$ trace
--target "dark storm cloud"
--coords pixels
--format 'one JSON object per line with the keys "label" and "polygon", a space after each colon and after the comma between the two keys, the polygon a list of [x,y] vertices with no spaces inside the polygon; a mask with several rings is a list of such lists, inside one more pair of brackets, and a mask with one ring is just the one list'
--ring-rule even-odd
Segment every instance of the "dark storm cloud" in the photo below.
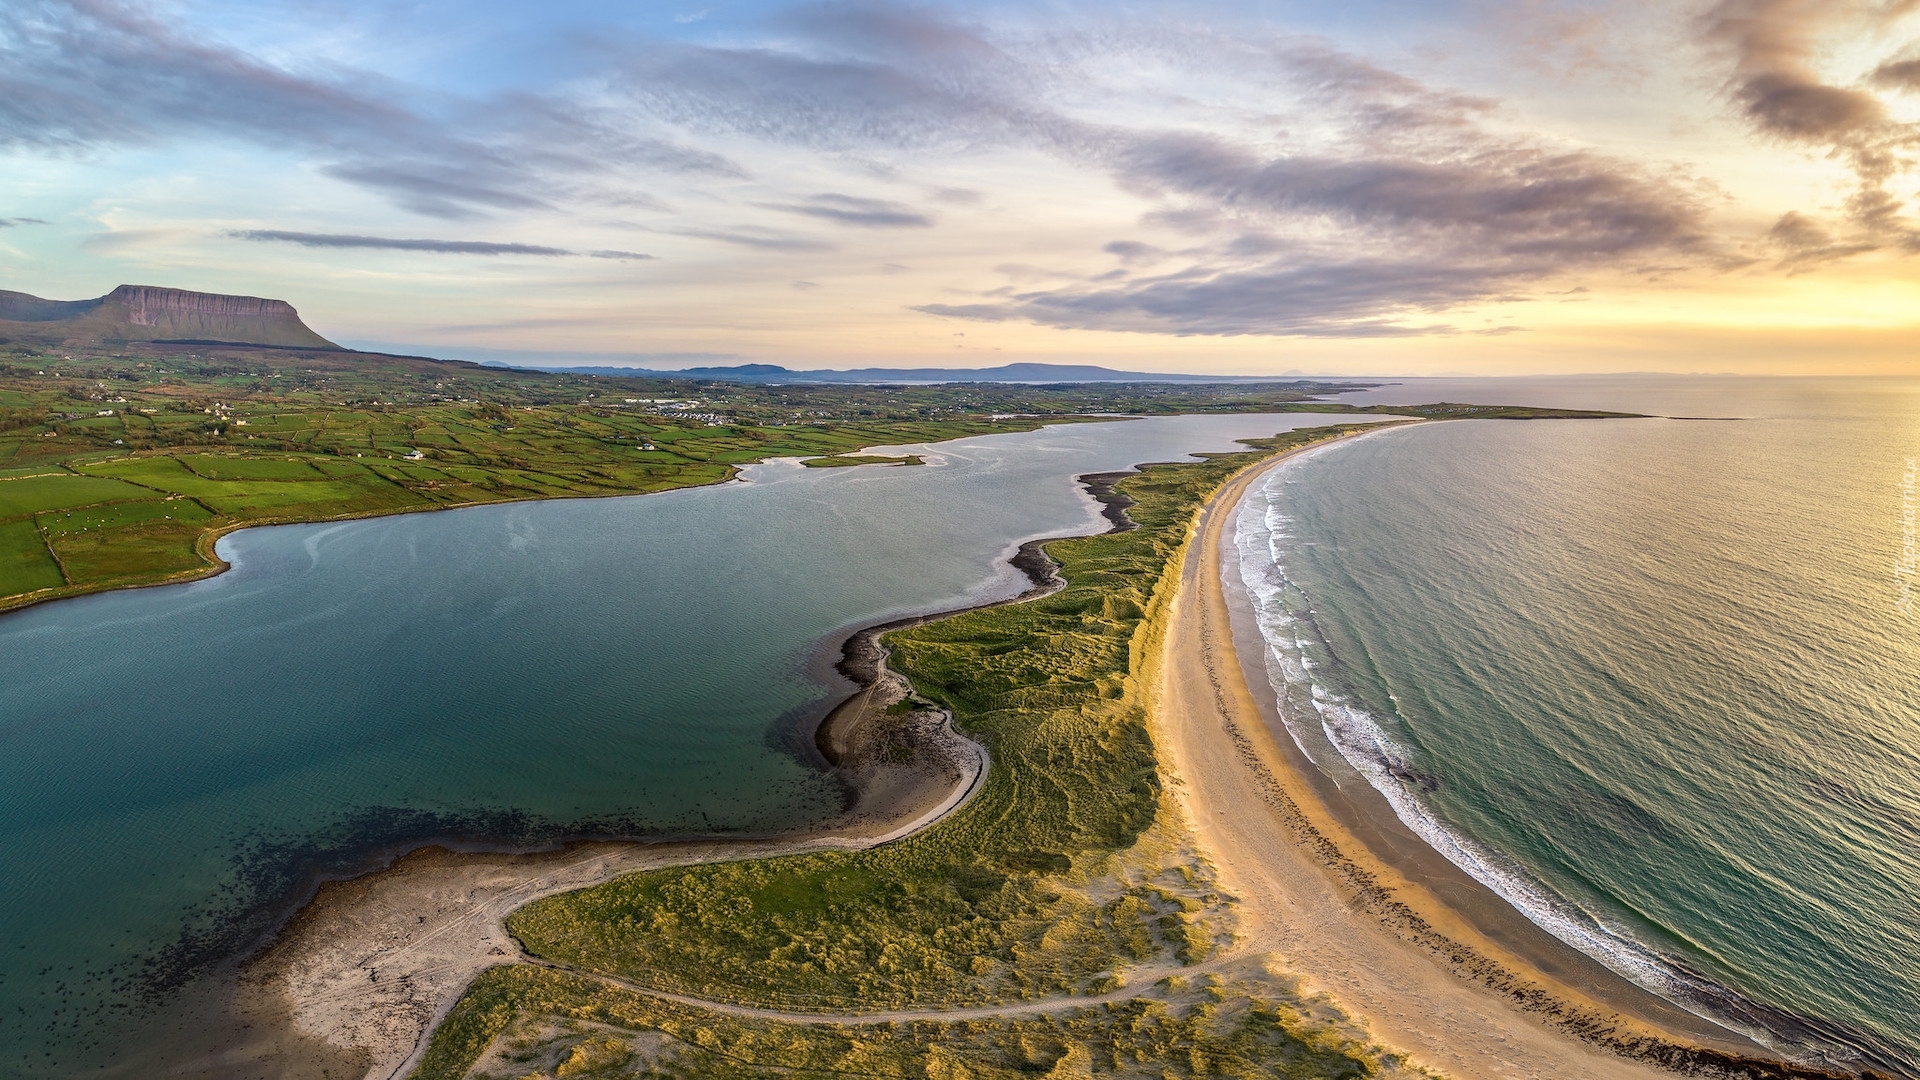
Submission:
{"label": "dark storm cloud", "polygon": [[346,234],[330,234],[275,230],[246,230],[229,233],[236,238],[259,242],[282,242],[317,248],[374,249],[430,253],[492,256],[505,255],[557,256],[575,255],[574,251],[546,246],[499,242],[393,238]]}
{"label": "dark storm cloud", "polygon": [[865,228],[926,228],[935,224],[932,218],[904,203],[829,193],[810,196],[805,202],[797,204],[773,204],[772,208]]}

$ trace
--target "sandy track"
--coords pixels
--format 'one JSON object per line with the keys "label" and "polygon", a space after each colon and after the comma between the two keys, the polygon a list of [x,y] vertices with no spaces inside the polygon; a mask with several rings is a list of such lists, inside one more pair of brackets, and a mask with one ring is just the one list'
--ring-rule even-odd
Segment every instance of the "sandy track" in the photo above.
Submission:
{"label": "sandy track", "polygon": [[327,886],[243,976],[240,998],[256,1002],[264,1018],[350,1054],[369,1080],[403,1076],[425,1050],[427,1033],[443,1018],[474,978],[491,966],[523,959],[520,947],[505,930],[505,919],[516,909],[541,897],[598,884],[624,873],[668,866],[769,857],[811,850],[867,848],[916,831],[958,808],[976,789],[988,765],[985,749],[951,733],[956,769],[931,805],[921,802],[907,819],[867,816],[853,828],[806,838],[663,843],[592,843],[543,854],[454,853],[436,847],[414,852],[382,872]]}

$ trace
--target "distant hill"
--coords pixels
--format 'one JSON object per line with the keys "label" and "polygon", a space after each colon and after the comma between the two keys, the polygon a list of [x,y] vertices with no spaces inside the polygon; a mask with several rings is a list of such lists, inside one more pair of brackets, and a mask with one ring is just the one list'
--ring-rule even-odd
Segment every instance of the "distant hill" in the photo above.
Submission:
{"label": "distant hill", "polygon": [[1195,384],[1250,383],[1321,385],[1298,376],[1224,376],[1120,371],[1092,365],[1062,365],[1042,363],[1017,363],[990,368],[869,368],[846,370],[795,370],[776,365],[761,364],[664,370],[624,367],[600,367],[582,366],[545,369],[577,374],[628,377],[703,379],[752,384],[845,384],[983,382],[1050,384],[1055,383],[1143,383]]}
{"label": "distant hill", "polygon": [[333,349],[338,347],[306,326],[290,303],[279,300],[205,293],[149,286],[122,285],[100,298],[75,301],[56,301],[0,289],[0,339],[52,344],[99,344],[136,341],[165,341]]}

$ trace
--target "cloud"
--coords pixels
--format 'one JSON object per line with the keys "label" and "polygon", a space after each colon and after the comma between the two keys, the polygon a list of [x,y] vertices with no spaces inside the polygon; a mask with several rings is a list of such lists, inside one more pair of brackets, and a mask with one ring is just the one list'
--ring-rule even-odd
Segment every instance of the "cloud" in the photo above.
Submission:
{"label": "cloud", "polygon": [[672,226],[650,230],[664,234],[711,240],[722,243],[765,251],[810,252],[830,251],[836,248],[832,243],[811,238],[795,236],[753,226],[742,226],[730,229]]}
{"label": "cloud", "polygon": [[299,74],[223,45],[195,39],[176,18],[162,19],[125,0],[11,0],[0,7],[0,146],[63,152],[211,137],[239,140],[313,161],[324,175],[380,193],[413,212],[449,219],[547,208],[564,199],[593,199],[600,181],[620,178],[633,169],[740,179],[746,171],[722,155],[678,143],[652,131],[632,111],[559,96],[512,94],[484,102],[433,100],[432,110],[412,102],[427,96],[369,72],[333,69]]}
{"label": "cloud", "polygon": [[1103,250],[1118,257],[1124,264],[1157,262],[1166,257],[1166,251],[1153,245],[1137,241],[1114,241],[1104,246]]}
{"label": "cloud", "polygon": [[1058,327],[1180,334],[1338,336],[1378,337],[1449,331],[1449,327],[1432,321],[1433,315],[1459,305],[1503,296],[1532,280],[1544,268],[1536,264],[1450,265],[1437,260],[1408,260],[1319,258],[1219,269],[1203,266],[1115,286],[1080,286],[1017,294],[1000,302],[956,305],[932,304],[914,308],[926,314],[993,321],[1024,320]]}
{"label": "cloud", "polygon": [[26,217],[12,217],[10,218],[0,218],[0,228],[7,228],[25,225],[44,225],[49,223],[42,219]]}
{"label": "cloud", "polygon": [[933,219],[903,203],[831,193],[810,195],[805,202],[797,204],[776,204],[771,208],[865,228],[925,228],[934,225]]}
{"label": "cloud", "polygon": [[1866,12],[1859,0],[1722,0],[1706,15],[1706,39],[1729,48],[1735,57],[1731,90],[1747,118],[1763,132],[1795,140],[1831,141],[1880,126],[1887,120],[1880,100],[1863,91],[1827,84],[1814,72],[1813,62],[1821,35],[1837,23],[1863,17]]}
{"label": "cloud", "polygon": [[[574,215],[587,206],[636,205],[660,218],[622,227],[781,254],[835,250],[830,241],[752,223],[755,209],[867,230],[931,229],[939,215],[909,202],[829,191],[811,168],[754,176],[732,154],[780,152],[816,165],[866,168],[861,185],[898,184],[927,207],[979,205],[981,192],[939,185],[921,163],[1043,160],[1079,184],[1122,190],[1142,201],[1137,227],[1182,234],[1177,244],[1120,238],[1106,247],[1121,269],[1066,268],[922,311],[948,316],[1179,334],[1378,334],[1445,332],[1448,311],[1564,285],[1569,275],[1646,266],[1727,266],[1708,224],[1706,195],[1679,171],[1645,166],[1523,131],[1496,101],[1419,80],[1304,36],[1149,19],[989,24],[929,7],[851,2],[807,4],[704,44],[598,35],[564,86],[472,100],[425,94],[366,73],[314,65],[295,71],[211,42],[120,0],[15,0],[0,7],[0,145],[66,151],[217,135],[275,149],[414,212],[447,220]],[[1700,31],[1732,58],[1728,97],[1755,128],[1799,143],[1844,145],[1864,177],[1896,169],[1885,111],[1865,89],[1830,85],[1816,77],[1804,34],[1832,24],[1828,8],[1864,12],[1881,0],[1717,0]],[[317,247],[643,259],[642,253],[259,230],[234,235]],[[1769,239],[1789,270],[1817,264],[1853,239],[1819,241],[1790,227]],[[1864,185],[1848,209],[1859,228],[1897,228],[1901,208],[1879,181]],[[682,179],[673,201],[688,217],[630,190],[635,170]],[[1890,59],[1873,85],[1910,78]]]}
{"label": "cloud", "polygon": [[[227,234],[236,238],[260,242],[282,242],[318,248],[375,249],[430,253],[493,256],[505,255],[570,256],[577,253],[567,249],[518,243],[391,238],[359,235],[315,233],[275,230],[240,230]],[[633,257],[622,253],[609,257]]]}
{"label": "cloud", "polygon": [[1779,266],[1795,273],[1804,272],[1824,263],[1876,250],[1880,245],[1868,240],[1837,241],[1828,229],[1813,219],[1797,212],[1788,212],[1780,217],[1768,232],[1769,244],[1783,253]]}
{"label": "cloud", "polygon": [[[674,122],[830,154],[912,150],[973,154],[991,146],[1041,152],[1072,168],[1098,174],[1154,204],[1143,223],[1229,237],[1194,254],[1185,270],[1147,280],[1053,274],[1072,285],[1044,292],[982,295],[982,303],[929,304],[917,309],[944,315],[1176,333],[1386,333],[1392,320],[1410,316],[1431,330],[1433,312],[1502,297],[1565,273],[1683,258],[1709,262],[1721,257],[1704,224],[1704,199],[1689,183],[1624,161],[1490,130],[1493,101],[1424,84],[1307,38],[1254,38],[1166,27],[1025,42],[1001,38],[932,10],[829,3],[785,16],[778,43],[748,46],[647,45],[620,58],[621,91]],[[1098,98],[1096,80],[1127,52],[1248,80],[1279,105],[1295,109],[1316,134],[1277,140],[1092,119],[1066,103]],[[903,204],[816,195],[778,209],[869,227],[918,227],[930,219]],[[1151,244],[1120,240],[1107,249],[1131,267],[1155,259]]]}
{"label": "cloud", "polygon": [[[1886,239],[1911,248],[1920,245],[1920,236],[1898,215],[1902,204],[1885,190],[1893,178],[1911,167],[1904,152],[1920,141],[1920,128],[1895,121],[1880,98],[1861,86],[1839,86],[1821,77],[1815,63],[1829,39],[1848,32],[1874,35],[1916,8],[1913,0],[1720,0],[1703,19],[1705,39],[1729,52],[1733,66],[1728,91],[1757,131],[1786,141],[1829,148],[1851,164],[1859,186],[1846,205],[1855,222]],[[1865,84],[1896,88],[1920,87],[1920,61],[1892,58],[1870,73]]]}
{"label": "cloud", "polygon": [[1874,84],[1909,91],[1920,91],[1920,59],[1888,60],[1875,69],[1870,78]]}
{"label": "cloud", "polygon": [[1284,217],[1304,216],[1337,224],[1414,233],[1422,238],[1450,232],[1514,253],[1555,254],[1577,261],[1652,248],[1690,248],[1704,243],[1697,200],[1620,162],[1585,153],[1558,153],[1486,139],[1468,140],[1461,155],[1405,156],[1339,159],[1313,155],[1262,157],[1216,137],[1181,134],[1142,139],[1124,155],[1118,169],[1131,185],[1203,197],[1221,208]]}
{"label": "cloud", "polygon": [[588,253],[590,257],[599,259],[633,261],[650,261],[657,258],[650,254],[619,250],[596,250]]}

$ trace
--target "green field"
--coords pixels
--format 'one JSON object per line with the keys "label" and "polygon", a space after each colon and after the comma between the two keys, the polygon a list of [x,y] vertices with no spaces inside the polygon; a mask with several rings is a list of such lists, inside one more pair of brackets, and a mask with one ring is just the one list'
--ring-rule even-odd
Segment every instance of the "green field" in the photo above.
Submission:
{"label": "green field", "polygon": [[[1039,426],[1039,420],[874,421],[817,426],[679,425],[579,407],[522,406],[503,424],[498,408],[441,404],[396,417],[356,413],[271,413],[259,430],[277,433],[268,445],[252,432],[238,439],[207,434],[216,445],[167,446],[122,428],[58,428],[30,448],[50,460],[0,475],[0,608],[53,597],[201,574],[212,568],[211,539],[222,532],[250,525],[357,517],[509,500],[635,494],[723,481],[740,465],[772,457],[819,457],[882,443],[930,441]],[[95,444],[110,433],[124,446],[104,453]]]}
{"label": "green field", "polygon": [[510,500],[642,493],[726,481],[740,465],[775,457],[798,457],[811,467],[919,463],[917,458],[856,454],[862,447],[936,441],[1108,414],[1282,411],[1386,413],[1436,418],[1577,415],[1561,412],[1450,404],[1364,409],[1310,398],[1342,389],[1337,385],[957,384],[922,386],[746,386],[705,380],[608,378],[356,353],[140,343],[106,351],[70,346],[59,354],[16,343],[0,354],[0,610],[61,596],[185,578],[213,570],[212,538],[246,525],[337,519]]}
{"label": "green field", "polygon": [[[1246,453],[1214,455],[1199,463],[1154,466],[1119,483],[1138,529],[1047,545],[1068,585],[1043,599],[971,612],[886,635],[892,662],[919,694],[952,710],[957,726],[990,749],[994,765],[976,798],[938,826],[894,844],[858,853],[831,852],[644,872],[531,903],[511,916],[508,927],[530,954],[574,972],[608,974],[640,986],[711,1000],[816,1012],[1022,1001],[1110,991],[1136,966],[1179,966],[1205,959],[1222,941],[1223,904],[1204,865],[1183,856],[1162,815],[1161,783],[1139,681],[1197,509],[1230,474],[1269,453],[1344,434],[1348,426],[1288,432]],[[484,975],[436,1033],[421,1078],[459,1078],[510,1026],[561,1017],[663,1032],[662,1002],[552,970],[517,964]],[[1018,1056],[1014,1025],[984,1024],[965,1037],[931,1030],[860,1035],[908,1070],[828,1068],[828,1057],[849,1053],[840,1034],[760,1023],[688,1044],[705,1051],[760,1039],[760,1057],[727,1049],[729,1075],[772,1075],[786,1067],[865,1075],[934,1075],[929,1062],[940,1053],[961,1053],[972,1076],[1033,1073],[1037,1062]],[[1245,1008],[1225,1027],[1182,1028],[1194,1002],[1182,998],[1153,1053],[1151,1075],[1196,1075],[1207,1038],[1272,1053],[1266,1066],[1244,1075],[1371,1075],[1378,1063],[1355,1046],[1309,1053],[1307,1029]],[[1046,1067],[1082,1051],[1104,1072],[1134,1051],[1095,1031],[1111,1012],[1055,1024],[1091,1023],[1081,1036],[1050,1028]]]}

